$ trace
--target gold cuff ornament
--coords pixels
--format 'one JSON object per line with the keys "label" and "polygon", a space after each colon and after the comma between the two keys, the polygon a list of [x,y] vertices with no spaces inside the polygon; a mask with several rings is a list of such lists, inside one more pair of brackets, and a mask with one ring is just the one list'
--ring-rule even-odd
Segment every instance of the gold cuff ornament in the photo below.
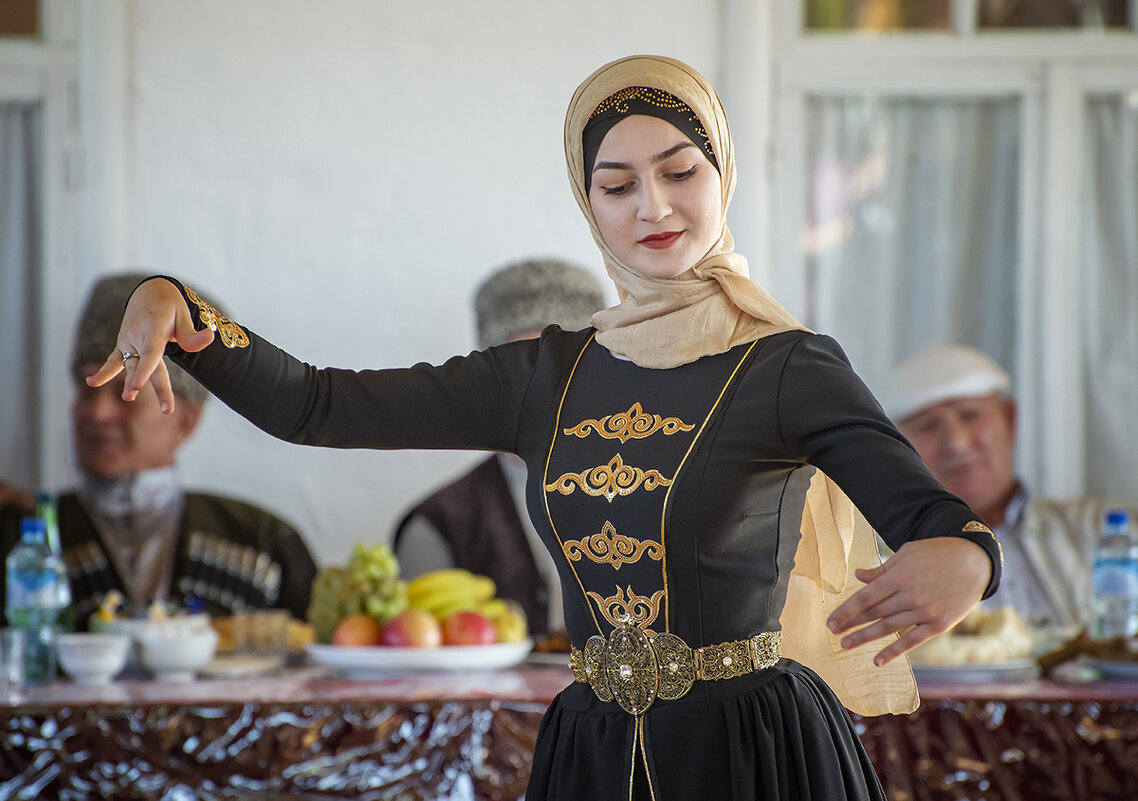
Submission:
{"label": "gold cuff ornament", "polygon": [[628,713],[639,716],[648,710],[656,698],[675,700],[687,694],[695,681],[710,681],[734,678],[774,666],[781,658],[781,631],[763,632],[748,639],[692,648],[682,638],[670,633],[658,634],[629,624],[614,628],[607,639],[598,635],[589,638],[583,651],[571,648],[569,664],[577,683],[589,683],[598,699],[605,702],[615,701]]}
{"label": "gold cuff ornament", "polygon": [[219,334],[223,345],[228,349],[249,347],[250,342],[248,336],[241,327],[198,296],[196,292],[188,287],[184,287],[187,299],[198,307],[198,315],[201,323]]}

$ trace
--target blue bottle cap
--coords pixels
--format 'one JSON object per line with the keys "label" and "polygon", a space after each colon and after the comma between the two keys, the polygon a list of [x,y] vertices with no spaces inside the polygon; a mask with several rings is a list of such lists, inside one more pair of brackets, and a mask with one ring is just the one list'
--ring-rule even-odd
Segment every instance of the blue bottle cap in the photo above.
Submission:
{"label": "blue bottle cap", "polygon": [[33,538],[46,537],[46,523],[42,518],[34,517],[23,517],[20,524],[21,537],[25,539]]}
{"label": "blue bottle cap", "polygon": [[1127,526],[1129,523],[1129,512],[1125,509],[1113,509],[1106,512],[1106,522],[1108,526]]}

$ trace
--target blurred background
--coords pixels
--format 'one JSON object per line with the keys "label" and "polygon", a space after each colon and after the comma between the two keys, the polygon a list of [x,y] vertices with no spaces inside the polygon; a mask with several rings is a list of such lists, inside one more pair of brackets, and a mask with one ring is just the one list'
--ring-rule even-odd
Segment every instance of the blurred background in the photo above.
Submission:
{"label": "blurred background", "polygon": [[[570,95],[581,79],[607,60],[634,53],[670,54],[702,70],[721,91],[736,139],[741,182],[728,220],[755,278],[814,329],[836,336],[871,387],[879,388],[890,365],[935,340],[977,345],[1010,369],[1020,403],[1019,472],[1040,495],[1098,494],[1138,502],[1138,4],[1135,0],[584,0],[557,5],[524,0],[383,2],[367,0],[0,0],[0,477],[20,486],[52,489],[74,483],[68,428],[70,346],[74,318],[94,277],[128,268],[171,273],[220,300],[232,317],[312,364],[360,368],[436,362],[475,347],[472,295],[480,279],[507,262],[531,256],[567,257],[603,275],[602,264],[565,179],[560,126]],[[337,452],[286,445],[271,439],[215,403],[178,463],[186,485],[252,499],[294,521],[323,563],[342,561],[354,541],[386,541],[398,517],[417,497],[472,465],[478,454]]]}

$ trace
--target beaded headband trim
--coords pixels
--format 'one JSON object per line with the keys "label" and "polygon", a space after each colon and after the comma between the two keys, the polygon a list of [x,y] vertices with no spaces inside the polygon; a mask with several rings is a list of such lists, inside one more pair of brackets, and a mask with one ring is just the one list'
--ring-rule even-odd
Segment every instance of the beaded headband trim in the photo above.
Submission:
{"label": "beaded headband trim", "polygon": [[675,126],[700,148],[718,172],[719,166],[708,135],[700,119],[688,105],[671,93],[650,87],[636,86],[620,90],[599,103],[592,113],[582,133],[586,192],[591,186],[591,173],[601,141],[611,128],[629,115],[640,114],[659,118]]}

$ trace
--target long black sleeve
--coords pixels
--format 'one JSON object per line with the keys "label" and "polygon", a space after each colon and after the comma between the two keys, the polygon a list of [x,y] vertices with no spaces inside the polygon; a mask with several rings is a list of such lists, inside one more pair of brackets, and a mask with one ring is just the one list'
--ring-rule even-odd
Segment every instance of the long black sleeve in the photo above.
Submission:
{"label": "long black sleeve", "polygon": [[[423,363],[405,369],[353,370],[314,367],[302,362],[246,328],[247,346],[227,348],[219,338],[198,353],[189,353],[172,343],[166,353],[232,409],[269,434],[292,443],[341,448],[515,450],[521,407],[540,352],[540,342],[521,342],[453,358],[438,367]],[[198,329],[204,328],[199,307],[190,300],[184,285],[169,278],[183,291]]]}
{"label": "long black sleeve", "polygon": [[788,355],[781,378],[779,419],[784,439],[790,451],[827,473],[845,492],[889,546],[897,550],[905,541],[952,535],[968,539],[984,548],[993,564],[992,576],[984,597],[996,592],[1001,572],[1000,548],[992,532],[961,499],[947,491],[932,475],[916,451],[889,420],[874,397],[853,370],[838,343],[826,336],[802,336]]}

